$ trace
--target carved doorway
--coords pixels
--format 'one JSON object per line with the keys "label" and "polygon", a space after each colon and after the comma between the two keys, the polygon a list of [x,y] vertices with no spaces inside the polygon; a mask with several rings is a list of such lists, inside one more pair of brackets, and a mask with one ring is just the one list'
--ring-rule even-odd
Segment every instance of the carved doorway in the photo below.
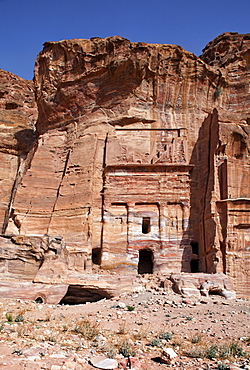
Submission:
{"label": "carved doorway", "polygon": [[101,248],[94,248],[92,251],[92,263],[96,265],[100,265],[101,263]]}
{"label": "carved doorway", "polygon": [[143,249],[139,251],[139,255],[138,270],[138,274],[146,274],[144,273],[152,274],[153,272],[153,253],[151,250],[147,249]]}

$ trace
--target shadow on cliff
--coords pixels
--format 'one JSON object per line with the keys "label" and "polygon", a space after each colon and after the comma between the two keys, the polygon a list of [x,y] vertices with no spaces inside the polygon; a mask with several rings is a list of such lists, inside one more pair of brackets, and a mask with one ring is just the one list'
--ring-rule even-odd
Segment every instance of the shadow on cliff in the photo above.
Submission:
{"label": "shadow on cliff", "polygon": [[17,132],[16,132],[14,136],[17,142],[17,145],[18,149],[21,153],[25,153],[27,154],[32,148],[38,137],[37,132],[31,129],[24,129]]}
{"label": "shadow on cliff", "polygon": [[[4,217],[3,222],[1,226],[1,234],[5,234],[12,212],[12,206],[15,199],[16,194],[18,187],[22,180],[22,178],[29,167],[33,156],[37,148],[37,141],[38,137],[36,131],[29,129],[24,129],[15,133],[14,136],[17,142],[17,149],[19,153],[18,166],[15,178],[13,182],[11,191],[9,201],[5,209]],[[26,160],[26,163],[24,173],[21,169],[22,163],[20,159],[21,157]],[[28,153],[32,153],[31,154],[27,160]]]}
{"label": "shadow on cliff", "polygon": [[217,109],[215,109],[204,120],[200,128],[198,138],[194,146],[190,160],[190,164],[194,166],[190,174],[190,215],[188,224],[188,228],[183,235],[182,245],[184,245],[182,263],[182,272],[206,272],[211,273],[215,272],[214,246],[216,233],[216,224],[212,216],[211,202],[214,189],[215,178],[214,159],[214,155],[219,142],[219,130]]}

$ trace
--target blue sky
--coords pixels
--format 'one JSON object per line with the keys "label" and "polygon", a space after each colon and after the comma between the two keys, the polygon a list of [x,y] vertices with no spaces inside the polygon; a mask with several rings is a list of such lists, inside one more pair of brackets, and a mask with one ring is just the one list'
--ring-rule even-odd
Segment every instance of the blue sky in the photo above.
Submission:
{"label": "blue sky", "polygon": [[134,42],[140,41],[151,43],[177,44],[199,56],[207,43],[223,32],[250,33],[250,0],[171,0],[125,0],[42,0],[38,1],[32,0],[0,0],[0,67],[27,79],[32,79],[34,63],[36,56],[42,48],[45,41],[55,41],[74,38],[89,38],[94,36],[103,37],[118,35],[125,37]]}

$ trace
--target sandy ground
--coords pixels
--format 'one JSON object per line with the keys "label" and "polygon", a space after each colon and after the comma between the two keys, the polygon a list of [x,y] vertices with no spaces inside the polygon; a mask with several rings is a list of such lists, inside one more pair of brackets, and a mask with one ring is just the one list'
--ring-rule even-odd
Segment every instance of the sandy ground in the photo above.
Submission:
{"label": "sandy ground", "polygon": [[[92,356],[101,355],[116,359],[119,367],[123,369],[131,368],[148,370],[173,368],[178,369],[245,369],[250,370],[250,301],[241,299],[229,300],[219,296],[211,296],[207,298],[203,298],[198,302],[183,298],[175,293],[169,293],[159,290],[153,290],[137,294],[124,294],[118,298],[79,305],[59,305],[55,306],[26,301],[6,299],[0,299],[0,369],[16,370],[27,369],[68,370],[95,369],[91,364]],[[162,348],[171,347],[177,355],[171,364],[162,363]],[[125,358],[130,355],[134,360],[127,364]]]}

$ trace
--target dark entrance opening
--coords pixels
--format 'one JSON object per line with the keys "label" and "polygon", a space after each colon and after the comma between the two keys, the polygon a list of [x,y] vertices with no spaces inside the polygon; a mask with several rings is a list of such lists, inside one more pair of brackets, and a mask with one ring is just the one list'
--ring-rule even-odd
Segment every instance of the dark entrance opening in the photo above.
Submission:
{"label": "dark entrance opening", "polygon": [[193,241],[193,242],[190,243],[192,250],[192,258],[190,262],[190,268],[192,273],[196,273],[199,272],[199,245],[198,243]]}
{"label": "dark entrance opening", "polygon": [[199,254],[199,246],[197,242],[191,242],[190,244],[192,248],[192,254],[200,255]]}
{"label": "dark entrance opening", "polygon": [[144,249],[139,251],[139,257],[138,270],[138,274],[143,274],[147,273],[152,274],[153,272],[153,251]]}
{"label": "dark entrance opening", "polygon": [[41,304],[45,302],[43,301],[45,301],[43,297],[39,296],[35,299],[35,302]]}
{"label": "dark entrance opening", "polygon": [[142,222],[142,233],[145,234],[149,233],[150,231],[150,217],[143,217]]}
{"label": "dark entrance opening", "polygon": [[85,286],[75,285],[70,285],[68,288],[67,292],[60,302],[59,304],[75,305],[79,304],[83,304],[87,302],[94,302],[104,299],[102,298],[106,298],[108,299],[112,297],[112,295],[104,289],[99,288],[83,287]]}
{"label": "dark entrance opening", "polygon": [[194,259],[190,261],[190,265],[191,271],[192,273],[196,273],[199,272],[199,261],[198,259]]}
{"label": "dark entrance opening", "polygon": [[94,248],[92,251],[92,263],[98,265],[102,264],[101,263],[101,248]]}

